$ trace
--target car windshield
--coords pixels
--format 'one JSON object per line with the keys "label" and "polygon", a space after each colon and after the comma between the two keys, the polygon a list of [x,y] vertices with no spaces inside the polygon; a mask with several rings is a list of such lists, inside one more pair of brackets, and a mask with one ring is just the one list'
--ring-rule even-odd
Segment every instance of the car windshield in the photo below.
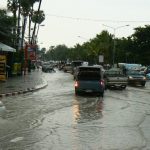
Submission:
{"label": "car windshield", "polygon": [[71,66],[71,64],[67,64],[64,66],[69,67]]}
{"label": "car windshield", "polygon": [[128,71],[127,74],[130,75],[144,75],[144,73],[137,71]]}
{"label": "car windshield", "polygon": [[75,61],[73,62],[72,63],[73,68],[74,67],[81,66],[83,62],[84,61]]}

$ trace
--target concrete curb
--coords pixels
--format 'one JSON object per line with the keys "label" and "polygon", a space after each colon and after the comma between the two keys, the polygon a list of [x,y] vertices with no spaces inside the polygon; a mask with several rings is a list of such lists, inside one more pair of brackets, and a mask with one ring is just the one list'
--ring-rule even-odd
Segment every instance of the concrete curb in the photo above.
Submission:
{"label": "concrete curb", "polygon": [[44,88],[49,84],[44,80],[43,79],[43,84],[38,85],[34,87],[25,89],[18,91],[16,91],[8,93],[0,94],[0,99],[6,97],[18,95],[23,94],[30,92],[33,92]]}

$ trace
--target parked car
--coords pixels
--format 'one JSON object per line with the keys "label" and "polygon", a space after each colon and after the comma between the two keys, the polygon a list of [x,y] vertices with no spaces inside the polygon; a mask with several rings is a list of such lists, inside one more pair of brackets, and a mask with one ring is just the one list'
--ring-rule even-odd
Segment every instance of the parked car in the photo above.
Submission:
{"label": "parked car", "polygon": [[76,60],[78,61],[74,61],[71,63],[72,69],[71,73],[73,74],[73,78],[75,79],[78,72],[79,65],[80,66],[88,66],[88,62],[86,61]]}
{"label": "parked car", "polygon": [[125,89],[128,83],[127,77],[125,76],[120,68],[112,68],[110,69],[105,71],[105,84],[106,88],[110,88],[109,89],[111,88],[124,89]]}
{"label": "parked car", "polygon": [[143,66],[140,68],[140,72],[144,74],[147,74],[145,73],[147,68],[148,67]]}
{"label": "parked car", "polygon": [[72,68],[71,64],[65,64],[63,68],[63,71],[66,72],[70,72],[71,74]]}
{"label": "parked car", "polygon": [[150,73],[150,66],[149,66],[145,69],[144,73],[146,74]]}
{"label": "parked car", "polygon": [[77,75],[75,79],[75,92],[76,94],[85,93],[95,93],[102,97],[103,97],[104,93],[105,86],[103,78],[103,73],[100,67],[96,66],[80,66],[79,68],[78,66],[78,71]]}
{"label": "parked car", "polygon": [[75,71],[76,73],[77,67],[82,66],[83,62],[84,61],[78,60],[74,61],[73,60],[71,64],[72,68],[72,71],[71,72],[74,76]]}
{"label": "parked car", "polygon": [[55,72],[54,67],[48,63],[46,63],[42,65],[42,71],[45,72]]}
{"label": "parked car", "polygon": [[146,79],[149,80],[150,80],[150,73],[146,74]]}
{"label": "parked car", "polygon": [[128,84],[140,85],[139,84],[142,86],[145,86],[146,82],[146,78],[144,74],[139,71],[135,70],[131,70],[127,72],[128,80]]}

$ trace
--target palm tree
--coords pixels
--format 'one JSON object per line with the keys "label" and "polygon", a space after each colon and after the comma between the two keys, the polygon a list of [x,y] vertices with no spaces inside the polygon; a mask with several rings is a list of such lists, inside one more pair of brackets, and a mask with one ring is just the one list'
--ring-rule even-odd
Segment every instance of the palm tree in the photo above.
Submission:
{"label": "palm tree", "polygon": [[18,4],[18,0],[7,0],[7,6],[8,10],[10,10],[13,14],[13,20],[14,24],[13,31],[13,46],[16,47],[17,42],[16,38],[17,39],[16,35],[17,23],[17,16]]}
{"label": "palm tree", "polygon": [[[32,35],[31,43],[33,43],[35,35],[36,27],[36,26],[38,22],[35,22],[34,25],[34,27]],[[38,16],[40,13],[41,4],[42,0],[39,0],[39,4],[37,12],[38,12],[37,15]],[[37,18],[38,18],[39,17],[37,17]]]}
{"label": "palm tree", "polygon": [[39,0],[32,0],[30,1],[31,5],[31,9],[29,15],[29,27],[28,34],[29,40],[28,38],[28,42],[29,44],[31,40],[30,36],[31,38],[31,18],[33,14],[34,10],[33,9],[34,4],[37,2],[39,2]]}
{"label": "palm tree", "polygon": [[[34,11],[33,15],[31,19],[34,24],[35,22],[34,30],[32,36],[32,43],[33,43],[37,42],[34,40],[37,40],[33,38],[37,38],[40,24],[45,20],[45,15],[43,11],[41,10],[39,11]],[[36,24],[38,24],[37,33],[36,30]]]}
{"label": "palm tree", "polygon": [[30,0],[20,0],[21,12],[21,13],[23,17],[22,32],[21,45],[21,49],[23,49],[24,36],[27,22],[27,18],[29,14],[31,5],[30,4]]}

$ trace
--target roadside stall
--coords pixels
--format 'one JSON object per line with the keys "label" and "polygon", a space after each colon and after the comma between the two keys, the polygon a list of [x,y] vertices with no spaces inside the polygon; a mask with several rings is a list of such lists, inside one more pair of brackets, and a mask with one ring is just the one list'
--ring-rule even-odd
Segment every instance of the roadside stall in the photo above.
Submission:
{"label": "roadside stall", "polygon": [[8,63],[9,58],[10,54],[11,53],[16,52],[16,49],[13,48],[0,42],[0,81],[6,81],[8,76],[8,69],[10,69],[10,67]]}

